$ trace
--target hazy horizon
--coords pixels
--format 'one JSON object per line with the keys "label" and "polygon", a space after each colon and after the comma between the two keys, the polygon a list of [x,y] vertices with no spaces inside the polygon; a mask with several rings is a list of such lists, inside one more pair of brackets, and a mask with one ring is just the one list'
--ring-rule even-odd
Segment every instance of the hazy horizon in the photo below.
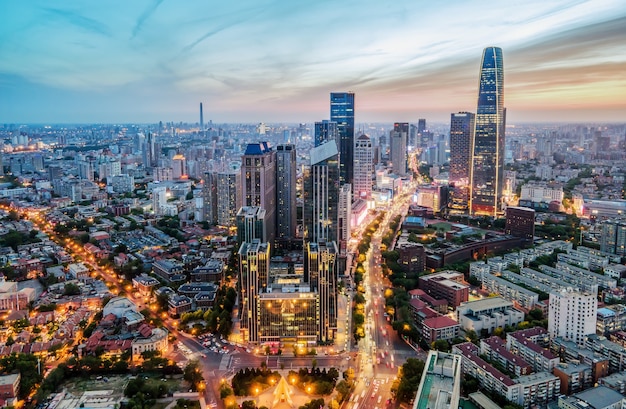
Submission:
{"label": "hazy horizon", "polygon": [[446,124],[452,112],[476,110],[480,59],[483,48],[493,45],[503,48],[505,104],[508,124],[539,123],[618,123],[626,121],[626,2],[615,0],[587,0],[531,1],[513,4],[475,1],[429,2],[399,1],[390,5],[374,1],[343,1],[300,4],[257,0],[214,4],[199,0],[180,3],[169,0],[118,1],[84,4],[67,0],[54,2],[16,2],[0,4],[6,22],[0,29],[0,123],[41,124],[109,124],[175,122],[199,122],[199,102],[203,102],[205,123],[309,123],[329,118],[329,92],[354,91],[357,123],[413,122],[420,118]]}

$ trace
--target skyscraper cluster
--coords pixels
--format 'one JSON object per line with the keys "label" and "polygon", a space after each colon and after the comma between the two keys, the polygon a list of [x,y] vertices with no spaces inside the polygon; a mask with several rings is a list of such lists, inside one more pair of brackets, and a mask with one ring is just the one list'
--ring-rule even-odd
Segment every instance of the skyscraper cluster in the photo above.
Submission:
{"label": "skyscraper cluster", "polygon": [[504,161],[506,109],[504,107],[504,79],[502,50],[497,47],[487,47],[483,53],[480,71],[477,113],[463,112],[451,114],[450,137],[450,182],[454,185],[452,207],[459,209],[468,209],[471,215],[494,215],[500,211],[504,181],[503,167]]}
{"label": "skyscraper cluster", "polygon": [[[315,123],[315,146],[310,152],[310,162],[304,169],[302,199],[302,251],[304,262],[300,265],[279,265],[270,263],[270,256],[276,248],[291,249],[296,237],[296,150],[294,144],[282,144],[273,149],[267,142],[249,143],[242,157],[241,178],[242,206],[235,217],[238,230],[241,288],[241,330],[246,341],[258,343],[287,341],[305,345],[334,341],[337,329],[337,285],[339,272],[345,270],[347,245],[350,234],[350,219],[353,196],[352,189],[356,165],[357,179],[361,180],[359,196],[371,196],[372,161],[371,144],[367,136],[363,136],[361,144],[357,144],[359,157],[355,161],[354,120],[354,94],[349,92],[330,94],[330,119]],[[292,314],[278,314],[277,311],[292,311]]]}

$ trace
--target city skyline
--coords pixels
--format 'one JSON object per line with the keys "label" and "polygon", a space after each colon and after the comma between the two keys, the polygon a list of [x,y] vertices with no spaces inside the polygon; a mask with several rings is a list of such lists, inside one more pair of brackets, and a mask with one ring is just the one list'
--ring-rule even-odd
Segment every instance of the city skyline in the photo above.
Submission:
{"label": "city skyline", "polygon": [[7,23],[0,29],[2,60],[0,64],[0,123],[38,123],[198,121],[198,102],[204,102],[205,122],[311,122],[328,117],[328,93],[347,90],[358,94],[356,122],[415,121],[419,116],[444,123],[452,112],[475,110],[479,52],[487,46],[499,46],[505,51],[508,122],[622,121],[626,103],[621,96],[626,94],[626,44],[623,40],[626,23],[626,4],[611,0],[593,1],[525,2],[524,6],[470,2],[436,4],[412,2],[394,3],[393,8],[376,2],[295,4],[253,2],[215,5],[193,1],[182,6],[169,0],[147,2],[88,5],[60,1],[51,7],[44,3],[13,3],[0,6]]}

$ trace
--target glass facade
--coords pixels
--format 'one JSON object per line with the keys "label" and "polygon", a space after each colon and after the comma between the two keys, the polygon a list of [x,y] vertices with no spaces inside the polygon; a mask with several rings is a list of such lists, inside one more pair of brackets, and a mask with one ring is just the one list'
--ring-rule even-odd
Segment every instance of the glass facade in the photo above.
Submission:
{"label": "glass facade", "polygon": [[450,138],[450,143],[449,182],[455,182],[455,186],[467,185],[469,181],[471,157],[473,148],[472,145],[474,136],[475,116],[473,113],[465,112],[451,113]]}
{"label": "glass facade", "polygon": [[502,50],[497,47],[489,47],[484,50],[481,66],[477,113],[475,119],[475,128],[472,160],[471,181],[470,210],[472,214],[495,215],[499,209],[503,183],[503,170],[505,135],[505,117],[503,83],[503,67]]}
{"label": "glass facade", "polygon": [[327,141],[332,140],[337,141],[338,137],[337,123],[333,121],[324,120],[320,122],[315,122],[314,145],[316,147]]}
{"label": "glass facade", "polygon": [[311,165],[304,173],[304,218],[305,236],[308,241],[336,241],[338,236],[339,176],[339,158],[336,145],[332,142],[328,142],[310,150]]}
{"label": "glass facade", "polygon": [[354,110],[355,94],[351,92],[338,92],[330,94],[330,120],[337,123],[338,143],[338,148],[340,156],[340,181],[342,184],[347,183],[352,184],[353,174],[354,146]]}
{"label": "glass facade", "polygon": [[283,344],[316,344],[318,335],[318,324],[319,298],[317,294],[311,292],[305,293],[266,293],[260,294],[258,307],[259,311],[259,343],[279,342]]}
{"label": "glass facade", "polygon": [[327,342],[335,339],[337,327],[337,263],[336,265],[338,249],[335,242],[322,242],[318,243],[308,243],[307,252],[307,267],[309,280],[312,290],[318,293],[319,299],[319,335],[318,340],[322,342]]}

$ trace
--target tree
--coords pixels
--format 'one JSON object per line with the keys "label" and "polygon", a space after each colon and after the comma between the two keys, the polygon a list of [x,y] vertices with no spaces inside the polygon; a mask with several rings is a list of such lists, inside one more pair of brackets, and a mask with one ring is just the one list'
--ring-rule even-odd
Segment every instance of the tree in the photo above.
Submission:
{"label": "tree", "polygon": [[397,387],[393,387],[396,399],[402,402],[408,403],[411,399],[413,399],[419,385],[424,367],[424,361],[414,358],[408,358],[407,360],[398,371],[399,373]]}
{"label": "tree", "polygon": [[477,343],[478,341],[478,337],[477,333],[473,330],[469,330],[467,331],[466,332],[466,338],[470,340],[469,341],[473,343]]}
{"label": "tree", "polygon": [[198,361],[194,360],[195,361],[190,361],[184,369],[183,375],[183,379],[188,382],[193,390],[197,390],[197,385],[204,380],[201,372],[199,366]]}
{"label": "tree", "polygon": [[433,344],[433,348],[438,351],[447,352],[450,350],[450,346],[447,340],[441,339],[437,339]]}
{"label": "tree", "polygon": [[73,295],[80,295],[81,293],[80,289],[77,284],[71,283],[69,283],[65,285],[64,290],[64,295],[72,296]]}

